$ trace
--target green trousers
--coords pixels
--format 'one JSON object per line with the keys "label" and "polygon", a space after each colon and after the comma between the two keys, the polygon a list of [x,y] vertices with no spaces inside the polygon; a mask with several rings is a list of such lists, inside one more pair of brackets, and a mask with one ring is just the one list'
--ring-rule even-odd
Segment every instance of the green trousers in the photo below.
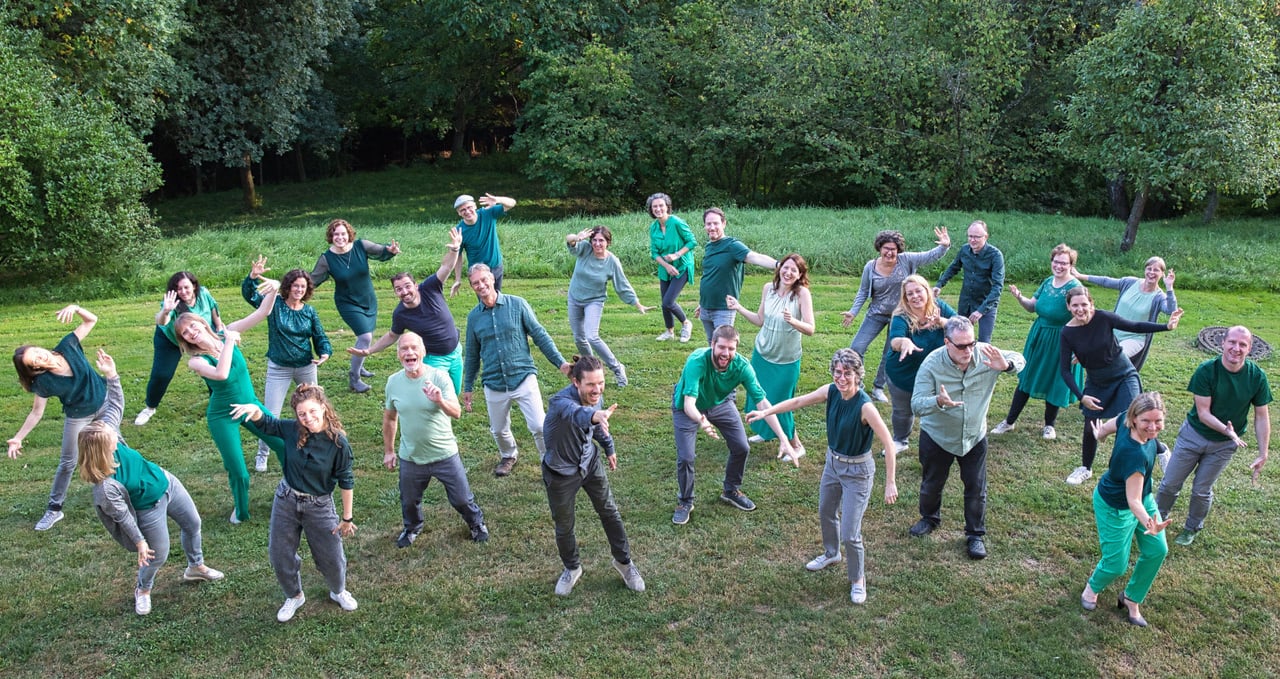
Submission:
{"label": "green trousers", "polygon": [[[1093,592],[1100,594],[1109,585],[1128,570],[1131,545],[1136,536],[1139,554],[1124,593],[1130,600],[1139,603],[1143,602],[1168,552],[1164,530],[1155,535],[1148,535],[1131,510],[1111,507],[1099,495],[1095,489],[1093,502],[1101,552],[1101,558],[1089,579],[1088,583]],[[1149,494],[1143,497],[1143,505],[1150,516],[1158,515],[1155,499]]]}
{"label": "green trousers", "polygon": [[[249,518],[249,475],[245,460],[240,431],[242,425],[231,418],[227,412],[217,414],[207,414],[207,427],[221,455],[224,467],[227,473],[236,513],[238,520],[246,522]],[[251,422],[243,425],[279,455],[283,452],[283,440],[278,437],[266,435]],[[255,399],[255,403],[265,412],[269,411]]]}

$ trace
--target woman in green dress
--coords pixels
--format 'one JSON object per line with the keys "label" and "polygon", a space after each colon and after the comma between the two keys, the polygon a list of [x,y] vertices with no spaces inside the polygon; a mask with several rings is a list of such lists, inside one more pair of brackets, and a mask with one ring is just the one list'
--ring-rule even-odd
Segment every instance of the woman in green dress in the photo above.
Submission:
{"label": "woman in green dress", "polygon": [[[1017,420],[1029,399],[1033,397],[1046,401],[1042,437],[1048,441],[1056,438],[1055,422],[1060,408],[1072,405],[1076,399],[1071,389],[1065,384],[1058,370],[1059,340],[1062,328],[1072,317],[1066,305],[1066,291],[1081,285],[1072,275],[1078,252],[1064,244],[1058,244],[1051,252],[1051,276],[1045,279],[1031,298],[1023,296],[1015,284],[1008,287],[1023,309],[1038,315],[1026,338],[1023,354],[1027,363],[1019,377],[1019,383],[1006,418],[991,430],[992,435],[1000,435],[1013,430]],[[1077,385],[1083,383],[1083,369],[1077,364],[1071,369]]]}

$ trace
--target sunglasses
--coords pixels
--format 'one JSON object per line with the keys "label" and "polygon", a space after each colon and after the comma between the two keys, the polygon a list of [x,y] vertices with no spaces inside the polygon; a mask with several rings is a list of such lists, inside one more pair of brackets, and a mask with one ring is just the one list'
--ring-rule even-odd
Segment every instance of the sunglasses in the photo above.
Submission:
{"label": "sunglasses", "polygon": [[959,350],[966,351],[972,349],[977,345],[977,341],[972,342],[964,344],[956,343],[948,339],[946,341]]}

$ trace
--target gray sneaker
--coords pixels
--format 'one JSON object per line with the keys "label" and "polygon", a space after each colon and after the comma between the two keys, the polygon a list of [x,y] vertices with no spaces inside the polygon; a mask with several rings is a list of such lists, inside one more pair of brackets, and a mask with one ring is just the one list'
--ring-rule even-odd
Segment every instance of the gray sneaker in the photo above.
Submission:
{"label": "gray sneaker", "polygon": [[255,456],[255,462],[254,467],[256,472],[266,472],[268,464],[268,454],[264,452],[258,452]]}
{"label": "gray sneaker", "polygon": [[482,523],[469,529],[472,541],[479,543],[486,543],[490,538],[490,533],[485,524]]}
{"label": "gray sneaker", "polygon": [[625,367],[621,363],[616,374],[616,384],[619,388],[628,386],[628,378]]}
{"label": "gray sneaker", "polygon": [[637,592],[641,592],[645,591],[645,583],[633,561],[625,565],[620,563],[615,558],[612,562],[613,567],[617,570],[623,579],[628,589]]}
{"label": "gray sneaker", "polygon": [[721,500],[743,511],[752,511],[756,509],[756,505],[743,493],[738,489],[733,491],[724,491],[720,497]]}
{"label": "gray sneaker", "polygon": [[59,510],[47,510],[40,520],[36,523],[34,529],[37,531],[46,531],[52,528],[58,522],[64,518],[64,513]]}
{"label": "gray sneaker", "polygon": [[582,574],[583,570],[580,565],[577,569],[565,569],[557,582],[555,589],[555,594],[559,596],[568,596],[572,591]]}
{"label": "gray sneaker", "polygon": [[676,506],[672,519],[673,524],[679,525],[683,525],[688,523],[693,506],[692,504],[681,504]]}

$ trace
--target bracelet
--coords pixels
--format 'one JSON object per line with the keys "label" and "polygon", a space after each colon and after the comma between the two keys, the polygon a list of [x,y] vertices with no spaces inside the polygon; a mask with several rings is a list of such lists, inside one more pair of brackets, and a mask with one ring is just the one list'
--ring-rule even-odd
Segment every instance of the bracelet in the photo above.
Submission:
{"label": "bracelet", "polygon": [[341,519],[342,524],[343,523],[353,523],[353,517],[349,518],[345,518]]}

